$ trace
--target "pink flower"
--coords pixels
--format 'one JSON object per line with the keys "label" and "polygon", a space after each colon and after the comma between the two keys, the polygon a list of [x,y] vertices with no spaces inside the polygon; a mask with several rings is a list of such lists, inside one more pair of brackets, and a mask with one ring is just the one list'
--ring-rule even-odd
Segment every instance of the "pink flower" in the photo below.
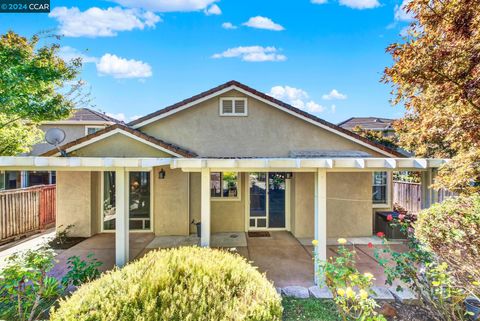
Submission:
{"label": "pink flower", "polygon": [[387,217],[387,221],[392,221],[393,219],[393,217],[390,213]]}
{"label": "pink flower", "polygon": [[372,243],[370,241],[367,246],[369,247],[367,248],[373,248],[374,247]]}
{"label": "pink flower", "polygon": [[398,219],[399,217],[400,222],[401,221],[405,218],[405,215],[403,214],[399,214]]}
{"label": "pink flower", "polygon": [[386,235],[382,232],[378,232],[377,235],[377,236],[381,238],[385,236]]}

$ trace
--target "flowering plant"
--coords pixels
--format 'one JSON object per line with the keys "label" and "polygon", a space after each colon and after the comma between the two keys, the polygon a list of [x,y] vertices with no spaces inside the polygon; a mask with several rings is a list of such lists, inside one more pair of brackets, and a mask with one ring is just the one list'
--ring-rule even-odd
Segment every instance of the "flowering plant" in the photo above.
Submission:
{"label": "flowering plant", "polygon": [[[347,249],[345,245],[348,242],[344,239],[339,239],[338,256],[334,258],[330,257],[327,261],[315,260],[319,267],[319,273],[318,278],[330,289],[343,320],[347,320],[351,319],[358,320],[381,321],[386,319],[375,311],[377,305],[374,299],[369,296],[374,278],[372,274],[368,273],[361,274],[355,266],[355,251]],[[316,244],[314,240],[313,244]]]}

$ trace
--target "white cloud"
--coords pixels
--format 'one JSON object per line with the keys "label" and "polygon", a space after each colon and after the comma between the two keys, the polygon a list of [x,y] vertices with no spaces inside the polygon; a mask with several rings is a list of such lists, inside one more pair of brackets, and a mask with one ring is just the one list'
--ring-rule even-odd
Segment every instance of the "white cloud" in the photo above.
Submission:
{"label": "white cloud", "polygon": [[414,20],[414,17],[412,13],[407,13],[405,9],[405,6],[408,5],[411,0],[403,0],[401,4],[399,5],[395,5],[394,12],[394,17],[395,21],[404,21],[409,22]]}
{"label": "white cloud", "polygon": [[336,105],[332,104],[334,105],[331,105],[331,111],[332,113],[336,113],[336,107],[337,109]]}
{"label": "white cloud", "polygon": [[221,53],[215,54],[211,57],[216,59],[223,58],[241,58],[241,60],[251,62],[279,61],[284,61],[288,58],[285,55],[277,53],[278,52],[277,48],[273,47],[251,46],[239,46],[241,47],[230,48],[225,51]]}
{"label": "white cloud", "polygon": [[140,8],[157,12],[182,12],[197,11],[204,10],[212,4],[218,0],[111,0],[113,1],[127,7],[136,8]]}
{"label": "white cloud", "polygon": [[378,0],[338,0],[341,5],[349,7],[355,9],[369,9],[378,7],[380,4]]}
{"label": "white cloud", "polygon": [[70,37],[109,37],[116,36],[118,31],[129,31],[134,29],[138,29],[142,30],[147,27],[155,27],[155,24],[161,20],[160,17],[151,12],[134,9],[123,9],[119,7],[101,9],[97,7],[93,7],[82,12],[76,7],[69,8],[65,7],[56,7],[49,13],[49,17],[54,18],[60,23],[59,30],[63,35]]}
{"label": "white cloud", "polygon": [[325,109],[324,107],[310,99],[308,93],[301,89],[288,86],[273,86],[268,94],[273,97],[277,99],[281,100],[294,106],[298,108],[306,111],[310,113],[322,113]]}
{"label": "white cloud", "polygon": [[325,4],[329,1],[327,0],[311,0],[311,3],[316,4]]}
{"label": "white cloud", "polygon": [[204,10],[204,12],[207,16],[210,15],[221,15],[222,13],[221,9],[215,4],[214,4],[209,7],[209,8]]}
{"label": "white cloud", "polygon": [[259,16],[254,16],[256,17],[251,17],[247,22],[243,23],[243,25],[254,28],[271,30],[276,31],[281,31],[285,29],[284,27],[278,24],[273,22],[270,18]]}
{"label": "white cloud", "polygon": [[150,65],[144,62],[132,59],[128,60],[108,53],[103,55],[99,61],[96,65],[98,73],[101,75],[107,75],[112,76],[115,78],[147,78],[152,76],[152,71]]}
{"label": "white cloud", "polygon": [[332,89],[330,92],[330,93],[322,95],[322,99],[327,100],[343,100],[347,98],[347,96],[346,95],[341,93],[335,89]]}
{"label": "white cloud", "polygon": [[82,59],[82,63],[94,63],[98,62],[98,58],[96,57],[89,56],[85,53],[81,52],[78,50],[72,47],[68,46],[64,46],[60,48],[59,52],[59,56],[64,60],[68,62],[72,60],[77,58],[81,58]]}
{"label": "white cloud", "polygon": [[123,113],[104,113],[108,116],[116,119],[120,121],[125,122],[126,118],[125,114]]}
{"label": "white cloud", "polygon": [[237,26],[234,25],[230,22],[226,22],[222,23],[222,28],[227,29],[237,29]]}

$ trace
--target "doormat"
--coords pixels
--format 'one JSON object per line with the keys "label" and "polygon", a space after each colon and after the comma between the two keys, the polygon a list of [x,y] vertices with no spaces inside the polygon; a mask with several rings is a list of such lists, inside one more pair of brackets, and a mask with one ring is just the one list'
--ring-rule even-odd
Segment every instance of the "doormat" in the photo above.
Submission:
{"label": "doormat", "polygon": [[249,233],[248,231],[248,236],[251,237],[269,237],[271,236],[269,232],[267,231],[250,231]]}

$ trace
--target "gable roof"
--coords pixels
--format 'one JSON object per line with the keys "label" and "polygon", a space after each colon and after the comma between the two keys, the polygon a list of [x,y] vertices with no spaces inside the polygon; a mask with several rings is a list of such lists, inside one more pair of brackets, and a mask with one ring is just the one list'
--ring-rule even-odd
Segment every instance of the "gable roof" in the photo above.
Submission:
{"label": "gable roof", "polygon": [[358,126],[364,129],[377,130],[393,130],[393,122],[396,120],[394,119],[375,117],[352,117],[338,124],[342,128],[350,130]]}
{"label": "gable roof", "polygon": [[375,142],[369,140],[359,135],[304,111],[245,85],[237,81],[232,80],[223,84],[179,102],[130,122],[128,125],[134,128],[139,128],[160,119],[164,118],[212,98],[222,94],[231,90],[236,90],[286,112],[292,115],[300,118],[308,122],[369,148],[385,155],[397,157],[403,157],[405,156],[395,150]]}
{"label": "gable roof", "polygon": [[79,109],[74,109],[72,115],[67,119],[55,121],[51,121],[43,122],[43,124],[90,124],[88,123],[95,124],[104,123],[111,124],[124,123],[119,120],[109,116],[104,113],[100,112],[87,108],[77,108]]}
{"label": "gable roof", "polygon": [[[133,129],[121,123],[117,123],[117,124],[109,126],[92,134],[80,138],[58,147],[62,150],[69,152],[76,150],[100,140],[104,139],[118,133],[122,134],[146,144],[170,154],[174,156],[187,158],[196,157],[197,154],[170,143],[164,141],[148,135],[138,130]],[[55,148],[41,155],[42,156],[56,156],[60,152]]]}

